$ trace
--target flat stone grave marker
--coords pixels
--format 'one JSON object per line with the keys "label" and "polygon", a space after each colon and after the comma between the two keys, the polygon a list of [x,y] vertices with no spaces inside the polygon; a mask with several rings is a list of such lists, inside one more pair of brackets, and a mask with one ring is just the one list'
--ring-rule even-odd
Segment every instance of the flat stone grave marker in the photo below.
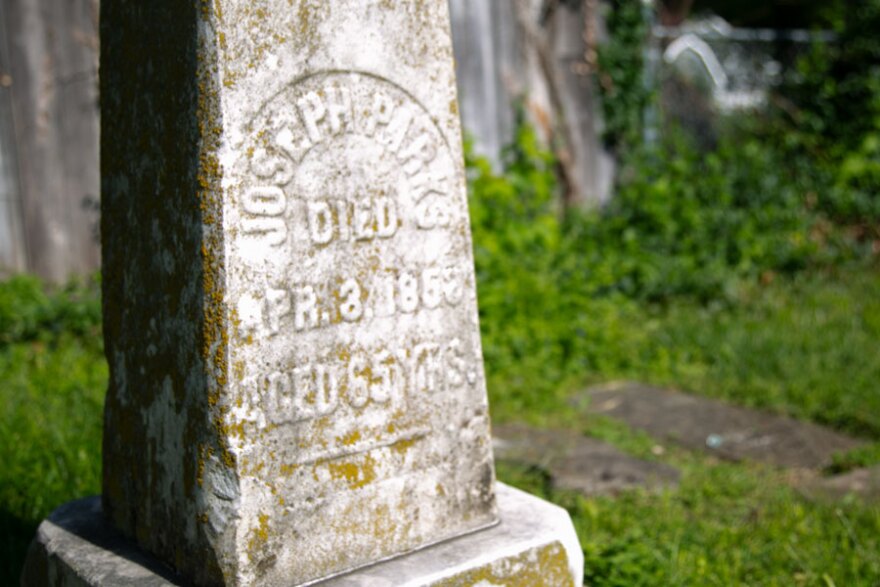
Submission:
{"label": "flat stone grave marker", "polygon": [[494,455],[498,459],[538,467],[547,473],[554,489],[575,491],[587,496],[615,495],[627,490],[638,488],[657,491],[677,486],[681,474],[674,467],[658,462],[648,461],[625,454],[610,444],[569,431],[537,429],[521,424],[508,424],[494,427],[493,432]]}
{"label": "flat stone grave marker", "polygon": [[[443,0],[212,0],[152,0],[134,7],[121,0],[103,0],[101,7],[103,301],[110,380],[105,411],[103,512],[123,534],[198,585],[294,585],[317,581],[494,526],[499,523],[476,300],[475,282],[447,3]],[[452,567],[484,569],[487,577],[565,576],[579,586],[582,561],[570,521],[517,542],[503,532],[493,536],[498,549],[471,553]],[[520,518],[561,519],[550,504],[504,492]],[[444,573],[438,572],[414,584],[438,584]],[[61,561],[71,548],[51,550]]]}
{"label": "flat stone grave marker", "polygon": [[606,415],[622,421],[633,428],[644,431],[658,438],[669,439],[691,449],[702,450],[726,459],[735,460],[748,459],[784,467],[818,469],[830,465],[835,453],[848,451],[863,445],[862,441],[814,424],[757,410],[734,406],[721,401],[631,382],[615,382],[589,389],[572,402],[579,407],[587,406],[588,413]]}
{"label": "flat stone grave marker", "polygon": [[831,499],[841,499],[848,496],[854,496],[873,503],[880,503],[880,465],[874,465],[869,467],[859,468],[828,477],[812,477],[795,484],[803,493],[810,497],[817,497]]}

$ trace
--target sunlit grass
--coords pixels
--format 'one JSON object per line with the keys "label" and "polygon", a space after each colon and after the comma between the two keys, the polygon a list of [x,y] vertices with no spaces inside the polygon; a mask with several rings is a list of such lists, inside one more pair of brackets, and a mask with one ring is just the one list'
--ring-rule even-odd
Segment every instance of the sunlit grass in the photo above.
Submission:
{"label": "sunlit grass", "polygon": [[[655,451],[658,441],[606,418],[586,418],[568,405],[567,396],[593,381],[624,378],[654,382],[816,421],[874,440],[875,444],[839,460],[840,469],[880,461],[880,353],[880,307],[876,300],[880,279],[876,270],[858,267],[743,287],[732,302],[714,308],[678,300],[664,307],[634,307],[616,314],[595,369],[585,377],[576,372],[557,393],[528,397],[527,369],[487,364],[494,415],[501,420],[524,420],[536,425],[571,429],[609,441],[634,456],[666,462],[682,470],[681,487],[659,493],[631,492],[616,498],[589,499],[553,490],[546,473],[499,462],[499,477],[563,504],[571,512],[585,552],[588,583],[600,586],[661,585],[877,585],[880,581],[880,508],[851,499],[840,502],[811,501],[799,494],[784,471],[753,464],[729,464],[671,446]],[[0,442],[5,448],[5,463],[0,469],[1,584],[16,584],[23,555],[39,521],[62,502],[100,492],[100,447],[103,397],[108,376],[100,345],[99,324],[82,316],[94,315],[96,299],[78,293],[79,301],[43,300],[42,318],[30,320],[41,328],[19,329],[21,339],[0,343],[0,399],[5,407],[0,418]],[[515,377],[521,393],[506,397],[503,383]],[[64,312],[48,311],[62,305]]]}
{"label": "sunlit grass", "polygon": [[[666,462],[682,470],[681,487],[657,494],[635,491],[616,498],[587,499],[569,494],[554,493],[545,472],[501,462],[498,477],[565,505],[571,512],[586,555],[587,583],[599,586],[656,585],[880,585],[880,506],[849,499],[839,502],[809,500],[799,493],[786,472],[751,463],[729,464],[666,445],[657,457],[658,441],[606,418],[578,414],[556,396],[530,401],[531,411],[519,417],[505,405],[503,387],[493,390],[493,408],[504,419],[525,419],[537,425],[568,428],[605,440],[638,457]],[[794,280],[744,286],[735,303],[709,307],[678,301],[664,307],[642,307],[628,317],[628,328],[638,329],[639,336],[628,334],[607,348],[602,370],[588,377],[594,381],[625,378],[653,382],[812,420],[874,440],[873,444],[837,459],[838,470],[880,462],[880,332],[877,327],[875,292],[880,291],[880,273],[856,266],[848,270],[800,276]],[[493,384],[503,386],[504,373],[493,373]],[[572,394],[585,385],[579,381],[568,386]]]}

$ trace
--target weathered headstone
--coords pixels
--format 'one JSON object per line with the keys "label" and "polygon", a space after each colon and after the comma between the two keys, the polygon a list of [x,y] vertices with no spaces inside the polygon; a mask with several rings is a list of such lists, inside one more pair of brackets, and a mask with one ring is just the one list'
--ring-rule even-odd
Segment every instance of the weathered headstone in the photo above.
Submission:
{"label": "weathered headstone", "polygon": [[[154,0],[134,6],[121,0],[103,0],[102,5],[102,217],[106,351],[111,374],[105,412],[103,512],[119,530],[197,584],[294,585],[325,578],[493,526],[498,518],[447,7],[445,0],[222,0],[206,1]],[[559,560],[571,584],[579,584],[579,553],[570,523],[556,536],[542,529],[525,544],[496,533],[497,552],[483,548],[458,564],[459,571],[492,577],[559,576]],[[528,519],[523,503],[540,518],[552,505],[519,501],[516,517]],[[65,560],[57,541],[50,551]],[[490,564],[514,561],[500,570]]]}

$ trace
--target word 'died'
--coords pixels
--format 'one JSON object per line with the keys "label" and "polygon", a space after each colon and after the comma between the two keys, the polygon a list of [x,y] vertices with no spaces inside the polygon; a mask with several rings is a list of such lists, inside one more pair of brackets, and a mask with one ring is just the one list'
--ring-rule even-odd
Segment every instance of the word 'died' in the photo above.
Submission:
{"label": "word 'died'", "polygon": [[265,237],[267,243],[276,246],[285,243],[288,229],[287,221],[282,215],[291,207],[305,218],[309,240],[314,245],[327,245],[335,239],[346,241],[367,241],[377,238],[392,238],[399,227],[399,215],[396,201],[388,197],[369,198],[297,201],[295,206],[289,206],[284,191],[277,186],[259,186],[246,190],[242,202],[242,209],[245,213],[242,219],[242,229],[245,234]]}
{"label": "word 'died'", "polygon": [[378,198],[366,198],[355,201],[337,200],[320,200],[306,202],[309,238],[314,245],[325,245],[336,239],[344,241],[364,241],[376,238],[391,238],[396,233],[398,226],[398,214],[396,202],[390,198],[382,197]]}
{"label": "word 'died'", "polygon": [[[344,199],[322,199],[297,202],[292,208],[304,217],[309,240],[312,245],[320,246],[329,244],[335,240],[344,241],[369,241],[376,238],[387,239],[393,237],[402,223],[396,200],[388,197]],[[242,201],[242,208],[245,213],[242,219],[242,229],[245,234],[264,237],[266,243],[275,246],[283,244],[287,238],[288,222],[283,215],[289,207],[283,189],[273,186],[261,186],[248,189]],[[415,205],[415,222],[417,227],[424,229],[449,227],[453,220],[453,215],[449,204],[444,201],[423,201]]]}
{"label": "word 'died'", "polygon": [[354,278],[341,278],[330,284],[301,284],[290,287],[266,289],[260,299],[252,295],[244,295],[238,303],[238,315],[245,330],[259,328],[268,330],[271,336],[290,330],[300,332],[343,323],[355,323],[365,320],[415,313],[420,309],[432,310],[445,306],[454,307],[460,303],[464,294],[464,276],[461,270],[453,266],[443,268],[431,267],[415,272],[408,271],[380,273],[362,282]]}
{"label": "word 'died'", "polygon": [[358,351],[339,359],[304,363],[289,370],[269,373],[260,379],[260,425],[301,422],[329,415],[342,406],[358,411],[372,406],[394,410],[406,410],[408,399],[420,394],[438,393],[476,383],[477,375],[465,358],[462,344],[457,338],[447,343],[416,343],[410,351],[381,349],[372,351]]}
{"label": "word 'died'", "polygon": [[[445,140],[430,115],[409,94],[387,81],[361,74],[334,73],[317,75],[293,85],[267,104],[262,115],[253,124],[255,129],[249,154],[249,170],[261,185],[246,191],[241,203],[243,233],[263,240],[266,244],[278,246],[284,243],[293,210],[285,202],[286,197],[305,200],[309,236],[313,244],[324,245],[335,239],[354,241],[390,237],[404,217],[413,219],[415,227],[425,230],[450,227],[455,219],[450,170],[454,163]],[[374,146],[375,162],[394,170],[403,181],[400,188],[406,191],[396,196],[407,212],[401,215],[397,202],[381,198],[371,200],[352,194],[335,194],[336,200],[321,198],[314,194],[293,193],[300,173],[332,175],[331,167],[309,166],[307,172],[299,168],[310,151],[319,147],[327,149],[320,157],[346,157],[349,137],[358,137]]]}

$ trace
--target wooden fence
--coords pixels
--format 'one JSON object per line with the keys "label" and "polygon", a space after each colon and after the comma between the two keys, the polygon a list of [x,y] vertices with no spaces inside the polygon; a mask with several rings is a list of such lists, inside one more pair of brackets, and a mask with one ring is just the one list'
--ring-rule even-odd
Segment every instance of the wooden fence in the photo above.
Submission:
{"label": "wooden fence", "polygon": [[553,145],[559,157],[568,204],[593,207],[610,199],[616,163],[603,143],[603,124],[597,82],[595,47],[605,38],[604,15],[610,6],[599,0],[584,0],[574,3],[542,0],[450,0],[463,128],[473,134],[478,152],[486,154],[498,164],[500,149],[512,141],[515,120],[514,103],[521,104],[529,120],[541,131],[546,142]]}
{"label": "wooden fence", "polygon": [[[55,282],[96,270],[100,263],[97,231],[99,186],[97,66],[98,54],[98,0],[0,0],[0,275],[26,270]],[[549,141],[564,145],[571,202],[583,203],[607,200],[610,193],[613,161],[601,146],[601,127],[594,75],[574,67],[584,54],[584,7],[597,6],[600,0],[585,0],[580,8],[561,2],[553,15],[546,15],[544,0],[450,0],[464,129],[474,135],[478,150],[500,164],[499,150],[512,139],[514,120],[513,99],[524,96],[527,113]]]}
{"label": "wooden fence", "polygon": [[33,272],[54,281],[93,271],[99,266],[99,254],[95,231],[97,224],[96,202],[99,195],[97,61],[98,39],[97,30],[98,0],[3,0],[0,4],[0,171],[0,265],[5,270]]}

